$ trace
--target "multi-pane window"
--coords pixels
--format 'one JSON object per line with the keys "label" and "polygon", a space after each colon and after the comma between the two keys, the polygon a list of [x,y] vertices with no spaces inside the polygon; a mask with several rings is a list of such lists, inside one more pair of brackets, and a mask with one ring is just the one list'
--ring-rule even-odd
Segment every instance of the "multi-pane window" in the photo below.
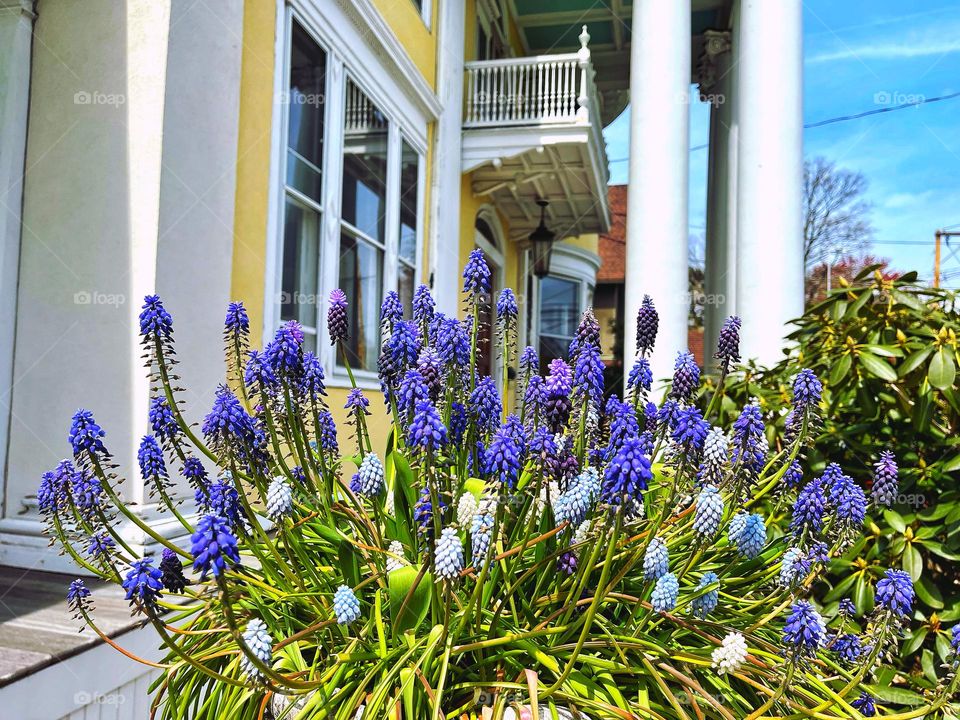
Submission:
{"label": "multi-pane window", "polygon": [[576,333],[580,311],[580,299],[581,287],[579,282],[557,277],[549,276],[541,279],[539,285],[539,353],[542,364],[546,367],[551,359],[567,357],[569,345]]}
{"label": "multi-pane window", "polygon": [[292,25],[289,80],[287,98],[288,116],[286,146],[286,166],[281,284],[279,300],[281,321],[295,319],[304,326],[306,344],[311,349],[316,349],[317,317],[315,298],[317,289],[324,133],[323,99],[326,87],[327,55],[295,21]]}
{"label": "multi-pane window", "polygon": [[[423,191],[422,154],[415,139],[421,126],[401,111],[388,93],[374,97],[340,52],[334,38],[324,48],[291,12],[289,29],[288,82],[284,106],[286,120],[281,171],[283,182],[282,211],[279,233],[282,246],[278,252],[276,321],[298,320],[304,327],[308,348],[319,353],[323,362],[333,368],[347,363],[361,374],[375,373],[380,346],[379,307],[386,290],[397,290],[408,309],[417,279],[421,195]],[[334,287],[341,287],[347,296],[350,318],[350,337],[336,356],[324,336],[324,300]]]}
{"label": "multi-pane window", "polygon": [[375,370],[379,347],[379,324],[378,311],[383,285],[386,238],[389,122],[381,111],[351,79],[347,83],[344,127],[339,282],[347,297],[351,331],[347,344],[341,351],[352,366],[370,370]]}

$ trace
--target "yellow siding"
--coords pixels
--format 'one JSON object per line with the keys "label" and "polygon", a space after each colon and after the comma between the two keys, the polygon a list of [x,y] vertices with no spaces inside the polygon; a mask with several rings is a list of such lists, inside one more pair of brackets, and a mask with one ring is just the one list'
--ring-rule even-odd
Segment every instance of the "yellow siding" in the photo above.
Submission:
{"label": "yellow siding", "polygon": [[270,166],[276,8],[275,0],[247,0],[244,5],[241,82],[232,282],[232,296],[246,304],[253,328],[263,328],[264,316],[265,269]]}
{"label": "yellow siding", "polygon": [[587,251],[597,254],[599,250],[599,236],[594,233],[592,234],[587,234],[571,237],[567,237],[562,240],[563,244],[574,246]]}
{"label": "yellow siding", "polygon": [[437,26],[437,11],[439,3],[451,0],[433,0],[432,5],[432,16],[429,30],[412,0],[373,0],[373,2],[431,88],[436,89],[436,64],[437,52],[436,33],[431,30]]}

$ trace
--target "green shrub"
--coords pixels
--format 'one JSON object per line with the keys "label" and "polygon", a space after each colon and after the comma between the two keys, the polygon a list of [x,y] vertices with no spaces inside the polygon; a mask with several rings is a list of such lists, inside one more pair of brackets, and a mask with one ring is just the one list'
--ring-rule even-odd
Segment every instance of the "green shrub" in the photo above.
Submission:
{"label": "green shrub", "polygon": [[872,583],[883,567],[900,566],[912,575],[921,604],[915,618],[922,624],[905,642],[901,657],[928,679],[949,651],[947,636],[940,623],[960,618],[960,485],[960,394],[956,384],[960,322],[955,293],[918,285],[915,272],[894,280],[884,279],[873,265],[849,283],[844,282],[795,322],[796,328],[789,336],[794,345],[773,368],[746,367],[744,372],[726,380],[720,422],[733,418],[747,399],[756,395],[776,428],[768,426],[771,442],[782,435],[784,416],[779,412],[798,367],[810,367],[824,382],[822,431],[808,457],[809,473],[818,472],[832,461],[868,486],[871,480],[869,469],[884,449],[895,453],[900,467],[900,492],[896,505],[867,525],[867,535],[831,564],[833,584],[825,589],[824,599],[832,602],[849,593],[862,611],[869,609]]}

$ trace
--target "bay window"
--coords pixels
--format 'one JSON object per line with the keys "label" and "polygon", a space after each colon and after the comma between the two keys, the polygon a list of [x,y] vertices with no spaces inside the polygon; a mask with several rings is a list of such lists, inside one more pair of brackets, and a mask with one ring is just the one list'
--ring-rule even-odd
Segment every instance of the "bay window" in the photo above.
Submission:
{"label": "bay window", "polygon": [[[385,292],[397,289],[408,312],[418,277],[418,250],[422,239],[423,152],[426,136],[426,119],[414,117],[400,92],[392,92],[362,47],[342,36],[311,4],[303,4],[303,11],[290,9],[286,19],[286,55],[283,59],[285,90],[275,112],[282,126],[276,176],[282,181],[274,224],[277,245],[268,277],[268,298],[273,306],[266,314],[265,335],[269,338],[281,321],[296,320],[304,326],[307,349],[317,352],[335,386],[343,377],[343,366],[348,362],[361,382],[373,382],[380,348],[379,307]],[[350,332],[348,340],[335,356],[327,337],[324,319],[329,292],[336,287],[342,288],[348,299]]]}

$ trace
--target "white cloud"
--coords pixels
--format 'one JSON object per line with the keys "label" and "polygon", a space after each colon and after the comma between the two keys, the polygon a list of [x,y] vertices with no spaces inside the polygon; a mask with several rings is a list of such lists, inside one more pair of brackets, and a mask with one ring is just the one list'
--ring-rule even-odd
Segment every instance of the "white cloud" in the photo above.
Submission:
{"label": "white cloud", "polygon": [[912,41],[898,41],[883,43],[868,42],[851,46],[844,46],[809,56],[806,61],[811,64],[825,63],[844,60],[892,60],[928,57],[935,57],[960,52],[960,42],[940,40],[932,43],[924,43]]}

